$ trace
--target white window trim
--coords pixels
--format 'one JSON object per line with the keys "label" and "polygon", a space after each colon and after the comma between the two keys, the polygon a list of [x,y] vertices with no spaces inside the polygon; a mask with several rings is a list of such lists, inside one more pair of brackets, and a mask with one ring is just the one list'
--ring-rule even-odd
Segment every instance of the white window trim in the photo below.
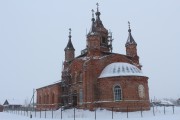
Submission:
{"label": "white window trim", "polygon": [[[113,85],[113,93],[114,101],[116,102],[123,101],[122,92],[122,86],[121,88],[120,84],[117,84]],[[121,91],[120,98],[120,100],[116,100],[115,97],[115,93],[114,88],[117,86],[119,86]]]}

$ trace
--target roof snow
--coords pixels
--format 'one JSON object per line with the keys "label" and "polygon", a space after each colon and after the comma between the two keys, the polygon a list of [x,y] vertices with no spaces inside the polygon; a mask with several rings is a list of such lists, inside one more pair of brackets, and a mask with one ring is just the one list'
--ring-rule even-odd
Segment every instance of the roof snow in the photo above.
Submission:
{"label": "roof snow", "polygon": [[98,77],[101,78],[109,77],[120,76],[144,76],[141,70],[135,66],[131,64],[127,63],[119,62],[114,62],[116,63],[112,63],[106,66],[103,70],[100,76]]}
{"label": "roof snow", "polygon": [[172,105],[174,104],[170,101],[166,100],[161,100],[161,104],[168,105]]}

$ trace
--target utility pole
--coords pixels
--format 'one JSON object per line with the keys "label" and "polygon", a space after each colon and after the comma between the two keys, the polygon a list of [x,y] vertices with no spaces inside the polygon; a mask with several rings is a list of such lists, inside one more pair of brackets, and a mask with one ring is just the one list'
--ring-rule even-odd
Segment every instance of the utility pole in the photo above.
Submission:
{"label": "utility pole", "polygon": [[33,112],[34,110],[34,99],[35,89],[33,89]]}

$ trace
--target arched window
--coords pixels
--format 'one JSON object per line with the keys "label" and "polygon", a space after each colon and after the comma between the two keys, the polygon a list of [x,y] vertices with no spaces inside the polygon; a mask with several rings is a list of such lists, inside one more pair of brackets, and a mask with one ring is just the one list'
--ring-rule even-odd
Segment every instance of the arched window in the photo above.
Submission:
{"label": "arched window", "polygon": [[80,75],[80,79],[79,80],[81,83],[83,78],[81,77],[83,77],[81,72]]}
{"label": "arched window", "polygon": [[44,95],[43,104],[46,104],[46,95]]}
{"label": "arched window", "polygon": [[46,99],[46,104],[49,104],[49,95],[47,93],[47,99],[46,97],[47,101]]}
{"label": "arched window", "polygon": [[56,103],[55,102],[55,96],[53,92],[52,94],[52,104]]}
{"label": "arched window", "polygon": [[122,94],[121,96],[122,92],[122,91],[119,85],[116,85],[114,88],[114,99],[115,101],[119,101],[122,100]]}
{"label": "arched window", "polygon": [[41,96],[39,96],[39,103],[37,104],[41,104],[42,100],[41,102]]}
{"label": "arched window", "polygon": [[75,72],[74,79],[74,83],[76,83],[78,79],[78,74],[79,73]]}
{"label": "arched window", "polygon": [[79,104],[82,105],[83,101],[83,92],[81,88],[79,91]]}

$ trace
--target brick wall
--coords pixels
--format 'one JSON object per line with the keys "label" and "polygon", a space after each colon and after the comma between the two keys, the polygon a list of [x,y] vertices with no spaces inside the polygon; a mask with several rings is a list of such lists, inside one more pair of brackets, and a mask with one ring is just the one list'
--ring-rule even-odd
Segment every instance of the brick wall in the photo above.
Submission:
{"label": "brick wall", "polygon": [[[130,110],[130,108],[135,111],[139,109],[142,107],[148,109],[146,110],[150,109],[149,97],[149,93],[148,82],[147,83],[148,78],[146,77],[140,77],[127,76],[123,77],[118,77],[104,78],[100,78],[98,81],[100,91],[99,98],[99,106],[102,107],[109,108],[113,107],[120,108],[126,110],[126,109],[128,105]],[[114,98],[114,91],[113,89],[115,85],[117,85],[121,87],[122,93],[122,100],[118,101],[115,101]],[[139,85],[143,85],[144,87],[144,91],[145,95],[142,99],[139,95],[138,91],[138,87]]]}
{"label": "brick wall", "polygon": [[[125,55],[117,54],[105,54],[105,55],[101,53],[103,55],[99,56],[87,56],[77,58],[70,62],[65,68],[69,74],[70,76],[70,85],[69,92],[76,92],[77,94],[77,107],[85,109],[89,109],[92,110],[96,107],[108,108],[115,107],[124,108],[124,112],[128,105],[129,106],[131,107],[131,111],[138,110],[142,107],[147,109],[148,110],[150,105],[149,102],[148,81],[148,77],[137,77],[133,76],[123,77],[99,78],[100,75],[103,69],[108,65],[115,62],[123,62],[131,64],[133,64],[133,62],[132,58]],[[53,84],[55,85],[51,85],[37,89],[37,98],[38,108],[51,108],[53,107],[47,104],[60,103],[62,102],[59,97],[60,97],[61,93],[60,89],[60,85]],[[122,100],[115,102],[114,99],[113,86],[116,85],[120,85],[122,89]],[[144,99],[139,97],[138,88],[139,84],[144,86],[145,95]],[[83,102],[81,105],[80,102],[79,93],[80,89],[82,90],[83,94]],[[54,109],[55,108],[59,107],[56,105],[54,105]],[[54,93],[54,97],[52,97],[52,93]],[[96,53],[93,53],[93,55],[96,55]],[[92,51],[96,52],[96,50]],[[97,55],[99,55],[98,51]],[[54,100],[51,99],[54,98]]]}
{"label": "brick wall", "polygon": [[[106,78],[102,80],[97,78],[100,76],[100,75],[103,69],[108,65],[114,62],[123,62],[132,64],[132,60],[130,60],[127,56],[118,54],[111,54],[109,55],[96,57],[98,56],[82,58],[74,59],[74,60],[69,67],[70,69],[70,73],[72,77],[72,83],[71,87],[72,91],[75,90],[77,91],[77,95],[79,95],[78,91],[80,90],[78,89],[83,89],[83,103],[85,104],[79,105],[78,103],[78,107],[85,108],[92,110],[96,107],[111,107],[115,106],[122,107],[122,106],[127,107],[127,105],[131,105],[134,108],[138,106],[142,106],[147,107],[148,110],[149,108],[149,97],[148,88],[147,77],[124,77]],[[112,88],[116,83],[120,84],[123,87],[125,94],[123,94],[124,101],[118,102],[114,102],[114,97]],[[142,100],[140,100],[138,93],[138,85],[141,84],[144,86],[145,90],[146,97]],[[78,82],[76,76],[77,73],[79,76],[79,73],[82,73],[83,78],[82,82]],[[94,104],[96,103],[93,103],[98,101],[111,101],[113,102],[105,103],[100,103]],[[132,102],[133,99],[136,102]],[[141,101],[141,103],[138,102]]]}
{"label": "brick wall", "polygon": [[62,102],[61,101],[60,97],[61,93],[60,84],[58,83],[55,84],[47,86],[37,89],[37,109],[57,109],[60,105],[58,104]]}

